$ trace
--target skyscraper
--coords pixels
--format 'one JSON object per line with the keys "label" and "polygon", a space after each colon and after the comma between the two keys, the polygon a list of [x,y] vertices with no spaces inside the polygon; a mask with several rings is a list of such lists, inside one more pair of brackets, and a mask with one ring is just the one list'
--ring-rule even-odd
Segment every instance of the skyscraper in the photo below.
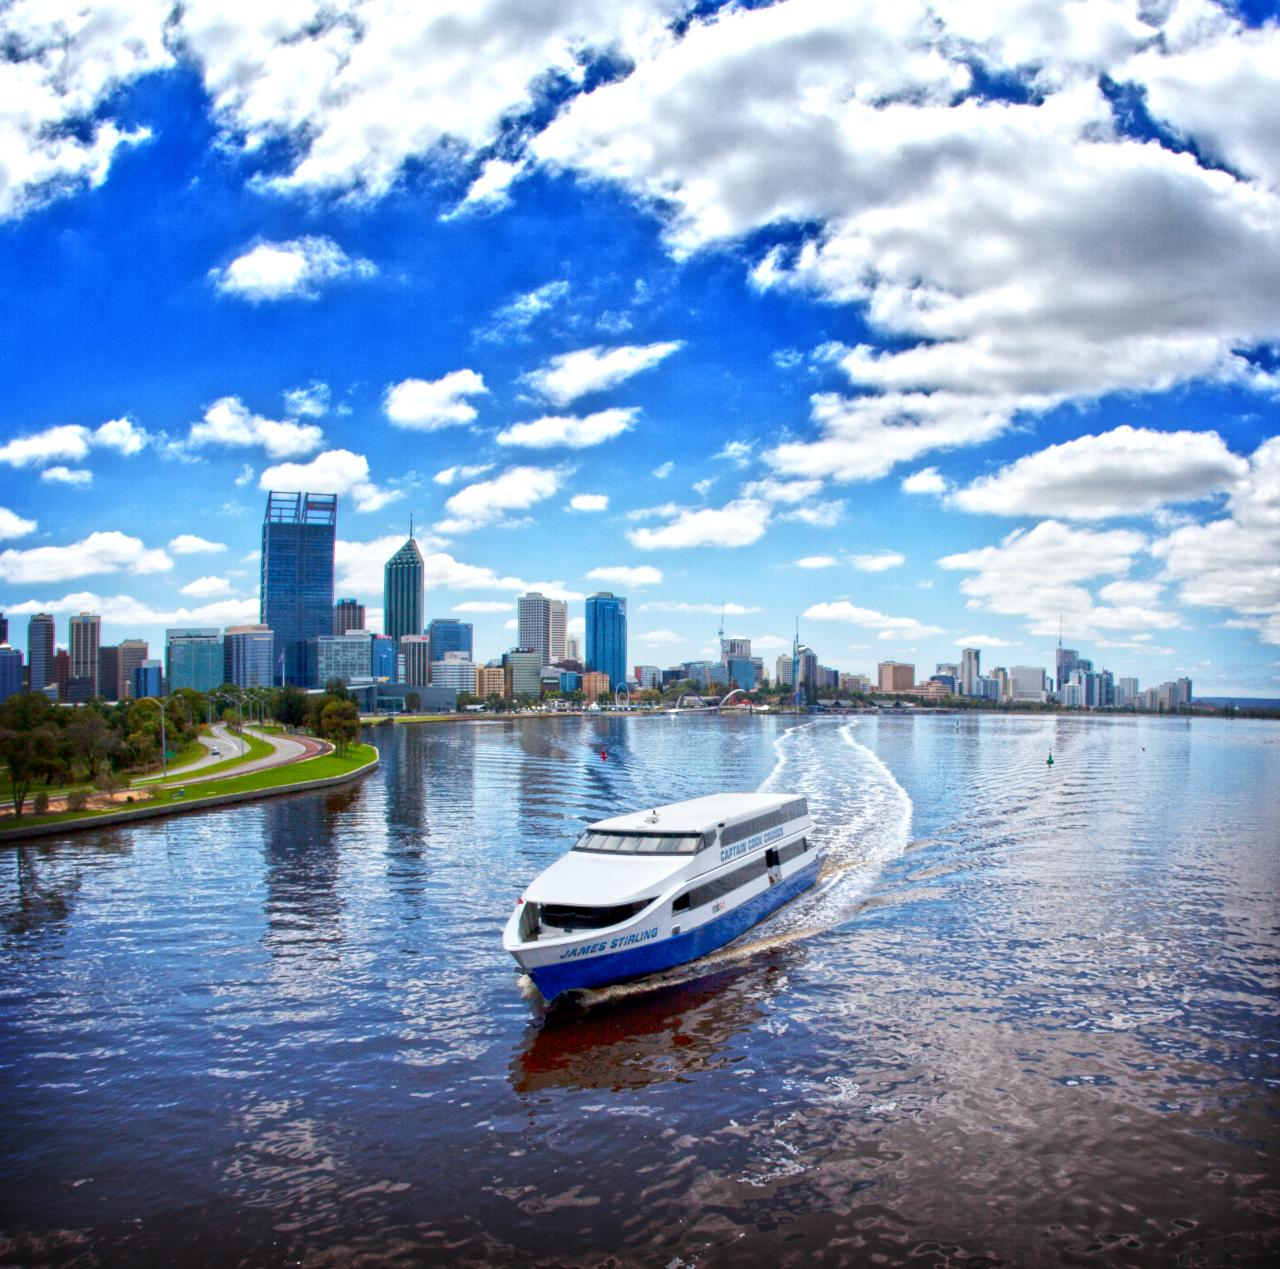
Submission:
{"label": "skyscraper", "polygon": [[548,601],[548,653],[551,663],[557,663],[567,658],[567,635],[568,615],[566,602],[552,599]]}
{"label": "skyscraper", "polygon": [[306,640],[331,633],[333,622],[333,584],[337,494],[323,494],[269,492],[262,537],[260,621],[274,632],[273,674],[277,683],[282,673],[285,682],[301,686],[306,684]]}
{"label": "skyscraper", "polygon": [[28,635],[29,688],[34,692],[40,691],[53,680],[53,662],[55,642],[55,626],[53,614],[39,613],[29,618]]}
{"label": "skyscraper", "polygon": [[975,648],[963,648],[962,653],[962,658],[960,666],[960,685],[962,693],[967,696],[973,696],[978,695],[978,680],[980,676],[980,650]]}
{"label": "skyscraper", "polygon": [[201,692],[211,691],[226,681],[223,642],[219,628],[177,628],[166,631],[166,660],[165,675],[169,693],[181,688],[188,688]]}
{"label": "skyscraper", "polygon": [[149,658],[149,646],[146,640],[128,639],[119,643],[119,668],[121,683],[122,700],[131,698],[133,693],[134,671]]}
{"label": "skyscraper", "polygon": [[444,661],[448,653],[465,653],[467,658],[471,659],[473,655],[473,627],[471,623],[466,623],[456,619],[434,618],[427,625],[427,635],[430,646],[430,661],[434,663]]}
{"label": "skyscraper", "polygon": [[9,636],[9,623],[7,618],[3,612],[0,612],[0,645],[8,644]]}
{"label": "skyscraper", "polygon": [[[520,648],[537,652],[541,658],[540,667],[551,662],[551,608],[555,601],[550,600],[539,592],[531,592],[518,598],[518,622],[517,641]],[[563,632],[561,642],[561,658],[563,658]],[[561,632],[566,623],[562,619]]]}
{"label": "skyscraper", "polygon": [[1079,650],[1063,648],[1060,641],[1056,651],[1055,672],[1055,682],[1060,701],[1062,697],[1062,693],[1079,663]]}
{"label": "skyscraper", "polygon": [[263,624],[247,624],[226,628],[223,641],[223,681],[240,688],[271,686],[273,679],[273,632]]}
{"label": "skyscraper", "polygon": [[585,599],[585,616],[586,668],[609,675],[610,690],[615,690],[626,684],[627,644],[626,599],[607,592],[598,592]]}
{"label": "skyscraper", "polygon": [[0,703],[22,690],[23,668],[23,658],[20,651],[5,644],[0,644]]}
{"label": "skyscraper", "polygon": [[100,645],[99,652],[98,693],[104,700],[113,702],[122,699],[122,688],[120,672],[120,650],[118,645]]}
{"label": "skyscraper", "polygon": [[69,633],[70,679],[80,681],[81,690],[87,690],[89,697],[97,695],[98,685],[100,631],[101,619],[98,615],[83,612],[70,618]]}
{"label": "skyscraper", "polygon": [[387,562],[384,569],[384,633],[398,642],[407,635],[422,636],[424,620],[424,562],[415,539],[411,535],[402,546]]}
{"label": "skyscraper", "polygon": [[333,636],[343,635],[352,630],[365,630],[366,608],[354,598],[340,598],[334,608]]}
{"label": "skyscraper", "polygon": [[410,685],[423,686],[430,683],[430,647],[428,638],[420,634],[404,634],[398,644],[398,659],[402,660],[403,672],[397,675],[399,681]]}

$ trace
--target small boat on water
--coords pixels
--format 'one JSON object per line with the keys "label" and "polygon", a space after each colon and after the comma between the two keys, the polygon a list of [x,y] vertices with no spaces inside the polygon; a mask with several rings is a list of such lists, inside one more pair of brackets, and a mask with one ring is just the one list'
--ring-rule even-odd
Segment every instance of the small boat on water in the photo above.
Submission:
{"label": "small boat on water", "polygon": [[504,930],[503,943],[548,1001],[567,991],[623,981],[692,961],[726,944],[815,882],[821,854],[811,839],[812,823],[805,798],[790,794],[728,793],[708,796],[606,819],[588,826],[571,850],[534,879],[520,899]]}

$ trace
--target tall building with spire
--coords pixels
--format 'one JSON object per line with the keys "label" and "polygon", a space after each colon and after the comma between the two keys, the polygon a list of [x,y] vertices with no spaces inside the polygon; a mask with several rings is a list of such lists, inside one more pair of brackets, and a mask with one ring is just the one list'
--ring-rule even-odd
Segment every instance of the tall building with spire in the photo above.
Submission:
{"label": "tall building with spire", "polygon": [[384,633],[398,642],[406,636],[422,636],[424,632],[424,590],[425,568],[423,558],[413,535],[411,526],[410,536],[387,562],[384,569]]}
{"label": "tall building with spire", "polygon": [[308,681],[307,640],[331,633],[333,622],[334,577],[337,495],[288,492],[269,492],[262,536],[260,606],[260,622],[274,632],[274,680],[305,687]]}

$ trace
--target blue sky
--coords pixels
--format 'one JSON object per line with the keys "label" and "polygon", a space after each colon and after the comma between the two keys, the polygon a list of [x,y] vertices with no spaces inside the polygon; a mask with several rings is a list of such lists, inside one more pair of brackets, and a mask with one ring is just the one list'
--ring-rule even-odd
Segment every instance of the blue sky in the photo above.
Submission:
{"label": "blue sky", "polygon": [[720,613],[771,662],[795,627],[828,665],[870,673],[879,659],[913,660],[924,673],[976,643],[986,664],[1050,664],[1061,616],[1065,642],[1145,685],[1189,673],[1200,693],[1278,694],[1280,663],[1280,28],[1269,5],[1034,0],[688,6],[665,0],[400,6],[380,1],[262,4],[15,4],[6,11],[0,123],[0,597],[19,647],[31,612],[102,612],[105,640],[257,618],[257,551],[266,488],[340,491],[338,590],[381,610],[381,568],[413,518],[428,561],[428,614],[472,619],[480,657],[509,647],[517,593],[530,586],[571,598],[610,588],[630,598],[631,662],[664,665],[708,655]]}

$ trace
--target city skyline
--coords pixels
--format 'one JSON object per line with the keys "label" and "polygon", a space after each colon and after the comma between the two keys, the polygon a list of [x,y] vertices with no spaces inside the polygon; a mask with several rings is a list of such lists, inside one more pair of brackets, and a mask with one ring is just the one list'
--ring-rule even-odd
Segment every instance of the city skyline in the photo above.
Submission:
{"label": "city skyline", "polygon": [[1202,695],[1280,696],[1280,170],[1270,121],[1280,100],[1280,30],[1266,5],[1080,3],[1060,28],[1055,5],[903,4],[871,16],[796,0],[755,8],[625,0],[609,7],[549,5],[535,31],[482,1],[462,25],[426,14],[400,20],[373,0],[356,23],[226,17],[215,31],[195,11],[138,5],[117,27],[14,11],[13,62],[37,86],[0,186],[0,388],[0,604],[22,649],[27,616],[53,612],[62,646],[75,613],[101,614],[100,644],[258,622],[262,502],[268,490],[338,493],[335,593],[365,605],[369,627],[381,628],[383,569],[415,522],[425,584],[424,616],[472,623],[478,661],[515,646],[518,597],[534,592],[571,605],[567,636],[581,638],[584,597],[607,590],[628,597],[628,666],[716,658],[718,615],[769,664],[800,633],[829,666],[864,674],[889,657],[928,667],[979,647],[985,662],[1053,667],[1058,633],[1116,674],[1151,683],[1191,677]]}

